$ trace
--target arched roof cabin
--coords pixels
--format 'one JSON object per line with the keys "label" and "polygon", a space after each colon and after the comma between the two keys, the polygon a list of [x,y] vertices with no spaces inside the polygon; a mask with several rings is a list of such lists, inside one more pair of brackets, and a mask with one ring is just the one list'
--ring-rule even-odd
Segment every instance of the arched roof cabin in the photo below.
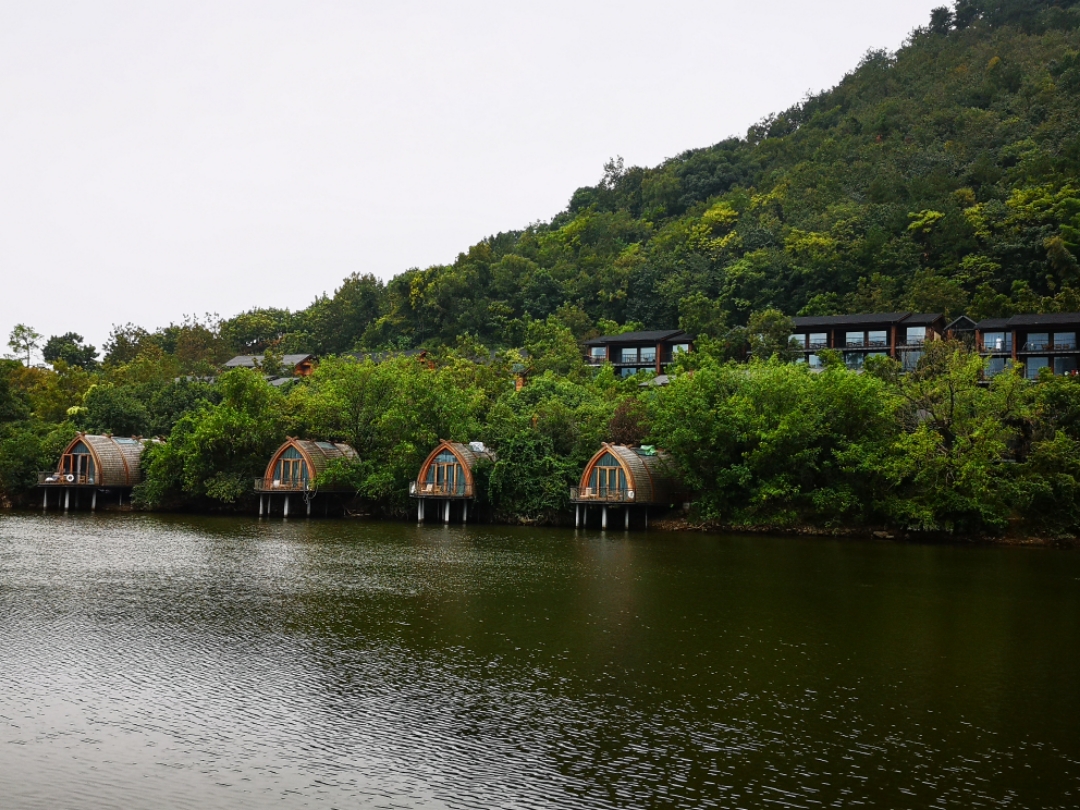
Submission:
{"label": "arched roof cabin", "polygon": [[473,476],[473,469],[478,461],[485,458],[494,461],[494,455],[479,442],[465,443],[450,442],[443,440],[429,455],[422,465],[417,478],[410,488],[410,494],[416,498],[470,499],[475,497],[475,486]]}
{"label": "arched roof cabin", "polygon": [[44,486],[78,486],[116,488],[132,488],[142,479],[141,457],[149,440],[105,435],[79,434],[63,451],[55,472],[39,474],[39,483]]}
{"label": "arched roof cabin", "polygon": [[318,478],[335,459],[355,460],[359,456],[349,444],[289,438],[273,455],[265,470],[263,478],[256,480],[256,490],[273,492],[306,491],[318,486]]}
{"label": "arched roof cabin", "polygon": [[670,469],[670,460],[666,453],[649,447],[633,447],[604,443],[602,449],[596,453],[586,466],[578,486],[571,489],[571,501],[578,503],[660,504],[667,505],[675,502],[683,497],[681,485]]}

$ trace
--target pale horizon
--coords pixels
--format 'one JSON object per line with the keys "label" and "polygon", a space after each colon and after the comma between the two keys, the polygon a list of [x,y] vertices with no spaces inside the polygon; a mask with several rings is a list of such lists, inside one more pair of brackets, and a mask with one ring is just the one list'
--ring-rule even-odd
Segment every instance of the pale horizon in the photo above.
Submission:
{"label": "pale horizon", "polygon": [[753,5],[680,0],[660,7],[638,1],[612,6],[558,1],[540,7],[467,1],[449,6],[405,1],[388,8],[365,3],[202,2],[148,6],[132,2],[7,4],[0,44],[0,97],[8,114],[0,130],[3,146],[0,325],[5,340],[16,323],[27,323],[46,337],[74,330],[100,349],[113,324],[134,322],[151,330],[205,312],[227,317],[254,307],[302,308],[355,272],[389,278],[408,269],[452,262],[459,253],[489,235],[548,220],[564,209],[575,188],[597,183],[607,159],[621,155],[628,165],[653,166],[688,149],[710,146],[840,81],[869,49],[898,49],[911,29],[926,24],[935,2],[909,0],[874,8],[849,0],[832,0],[815,6],[783,0]]}

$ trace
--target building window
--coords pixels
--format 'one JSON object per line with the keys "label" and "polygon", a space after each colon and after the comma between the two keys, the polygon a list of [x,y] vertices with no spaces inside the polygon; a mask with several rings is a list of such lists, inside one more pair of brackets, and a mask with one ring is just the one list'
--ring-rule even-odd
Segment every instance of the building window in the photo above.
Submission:
{"label": "building window", "polygon": [[672,346],[672,354],[684,353],[688,353],[690,349],[690,345],[687,343],[680,343]]}
{"label": "building window", "polygon": [[638,373],[639,369],[632,367],[624,367],[620,369],[620,373],[623,378],[632,376],[637,373]]}
{"label": "building window", "polygon": [[1055,350],[1076,350],[1076,332],[1060,332],[1053,335],[1053,345]]}
{"label": "building window", "polygon": [[794,334],[789,337],[789,347],[798,350],[802,350],[806,348],[806,334]]}
{"label": "building window", "polygon": [[806,358],[810,368],[813,369],[820,369],[824,367],[821,358],[816,354],[810,354]]}
{"label": "building window", "polygon": [[920,359],[924,356],[924,352],[920,350],[908,351],[901,353],[902,368],[904,372],[912,372],[916,370]]}
{"label": "building window", "polygon": [[1006,358],[1000,357],[993,357],[988,359],[987,359],[984,372],[986,377],[992,377],[1004,372],[1006,363]]}
{"label": "building window", "polygon": [[858,352],[844,352],[844,361],[847,368],[854,371],[862,369],[865,361],[865,354]]}
{"label": "building window", "polygon": [[983,334],[983,350],[989,352],[1011,352],[1012,348],[1012,342],[1011,333],[1003,332],[988,332]]}
{"label": "building window", "polygon": [[811,349],[817,349],[828,348],[828,333],[811,333],[808,337],[808,347]]}
{"label": "building window", "polygon": [[917,327],[907,327],[906,332],[906,337],[905,341],[907,345],[920,345],[925,342],[926,336],[926,327],[921,326]]}
{"label": "building window", "polygon": [[1049,366],[1049,358],[1045,357],[1029,357],[1026,363],[1026,377],[1030,380],[1034,380],[1038,378],[1040,370]]}
{"label": "building window", "polygon": [[656,347],[644,347],[640,349],[640,362],[643,363],[655,364],[656,360]]}
{"label": "building window", "polygon": [[845,338],[845,343],[846,347],[862,347],[864,344],[865,333],[861,331],[847,331]]}
{"label": "building window", "polygon": [[606,358],[606,348],[603,346],[594,346],[590,348],[590,359],[594,362],[603,362]]}
{"label": "building window", "polygon": [[1024,346],[1024,351],[1043,351],[1049,348],[1049,333],[1028,333],[1027,340]]}
{"label": "building window", "polygon": [[868,332],[868,338],[867,345],[874,347],[884,347],[888,346],[888,335],[887,331],[881,330],[877,330]]}
{"label": "building window", "polygon": [[638,348],[623,348],[621,351],[621,362],[626,363],[636,363],[638,360]]}
{"label": "building window", "polygon": [[1054,357],[1054,373],[1058,375],[1076,376],[1078,370],[1077,359],[1074,357]]}

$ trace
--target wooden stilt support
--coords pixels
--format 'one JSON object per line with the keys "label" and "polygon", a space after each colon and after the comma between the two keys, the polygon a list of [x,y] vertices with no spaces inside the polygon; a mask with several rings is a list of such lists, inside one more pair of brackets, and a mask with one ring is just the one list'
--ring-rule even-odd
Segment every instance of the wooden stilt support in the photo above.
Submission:
{"label": "wooden stilt support", "polygon": [[445,502],[444,513],[444,523],[449,525],[450,521],[450,506],[451,502],[448,498]]}
{"label": "wooden stilt support", "polygon": [[70,507],[70,489],[65,487],[64,492],[64,511],[68,511]]}
{"label": "wooden stilt support", "polygon": [[463,515],[462,519],[463,525],[467,524],[468,514],[468,501],[463,501]]}
{"label": "wooden stilt support", "polygon": [[283,516],[287,518],[289,514],[289,504],[290,498],[287,494],[284,498],[284,511]]}
{"label": "wooden stilt support", "polygon": [[624,530],[629,531],[630,527],[630,515],[631,509],[628,505],[624,509],[625,513],[624,520]]}
{"label": "wooden stilt support", "polygon": [[602,529],[606,530],[608,523],[608,506],[605,504],[602,509]]}
{"label": "wooden stilt support", "polygon": [[575,528],[579,528],[581,521],[581,505],[576,503],[575,508]]}
{"label": "wooden stilt support", "polygon": [[265,496],[261,495],[259,497],[259,510],[258,514],[260,518],[264,515],[264,500]]}
{"label": "wooden stilt support", "polygon": [[309,517],[311,516],[311,502],[309,498],[306,503],[306,516]]}
{"label": "wooden stilt support", "polygon": [[43,487],[43,511],[47,511],[48,505],[48,489]]}
{"label": "wooden stilt support", "polygon": [[91,511],[96,511],[97,491],[98,490],[94,489],[92,494]]}

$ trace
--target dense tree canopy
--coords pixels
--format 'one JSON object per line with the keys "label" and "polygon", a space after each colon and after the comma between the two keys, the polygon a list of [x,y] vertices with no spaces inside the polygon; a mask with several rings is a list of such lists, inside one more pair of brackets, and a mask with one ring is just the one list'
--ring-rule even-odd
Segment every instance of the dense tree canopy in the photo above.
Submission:
{"label": "dense tree canopy", "polygon": [[[553,220],[484,239],[445,265],[407,270],[386,283],[358,273],[302,310],[252,309],[227,319],[211,314],[152,330],[132,323],[113,326],[102,358],[75,333],[48,338],[21,324],[8,340],[15,359],[0,362],[0,499],[23,496],[77,430],[164,438],[149,448],[135,501],[150,508],[243,508],[272,451],[289,435],[349,442],[360,459],[333,465],[325,476],[381,512],[402,515],[418,465],[440,439],[486,442],[495,456],[476,471],[481,501],[502,519],[549,521],[567,513],[570,487],[601,441],[652,442],[670,450],[672,467],[695,493],[697,519],[738,526],[876,526],[973,534],[1020,529],[1075,536],[1080,528],[1080,383],[1046,375],[1036,386],[1012,370],[985,384],[981,359],[959,344],[932,345],[915,373],[903,375],[892,361],[875,357],[857,374],[824,351],[820,373],[790,362],[791,316],[909,309],[984,317],[1036,311],[1080,311],[1080,1],[962,0],[934,12],[897,53],[872,51],[837,85],[751,127],[745,136],[689,151],[648,169],[610,160],[596,185],[578,189]],[[678,357],[671,385],[661,389],[584,364],[582,342],[595,335],[677,326],[697,335],[696,352]],[[301,351],[321,356],[315,375],[272,387],[264,377],[289,374],[280,357]],[[264,355],[261,369],[220,372],[223,360],[238,353]],[[34,365],[40,348],[52,369]]]}

